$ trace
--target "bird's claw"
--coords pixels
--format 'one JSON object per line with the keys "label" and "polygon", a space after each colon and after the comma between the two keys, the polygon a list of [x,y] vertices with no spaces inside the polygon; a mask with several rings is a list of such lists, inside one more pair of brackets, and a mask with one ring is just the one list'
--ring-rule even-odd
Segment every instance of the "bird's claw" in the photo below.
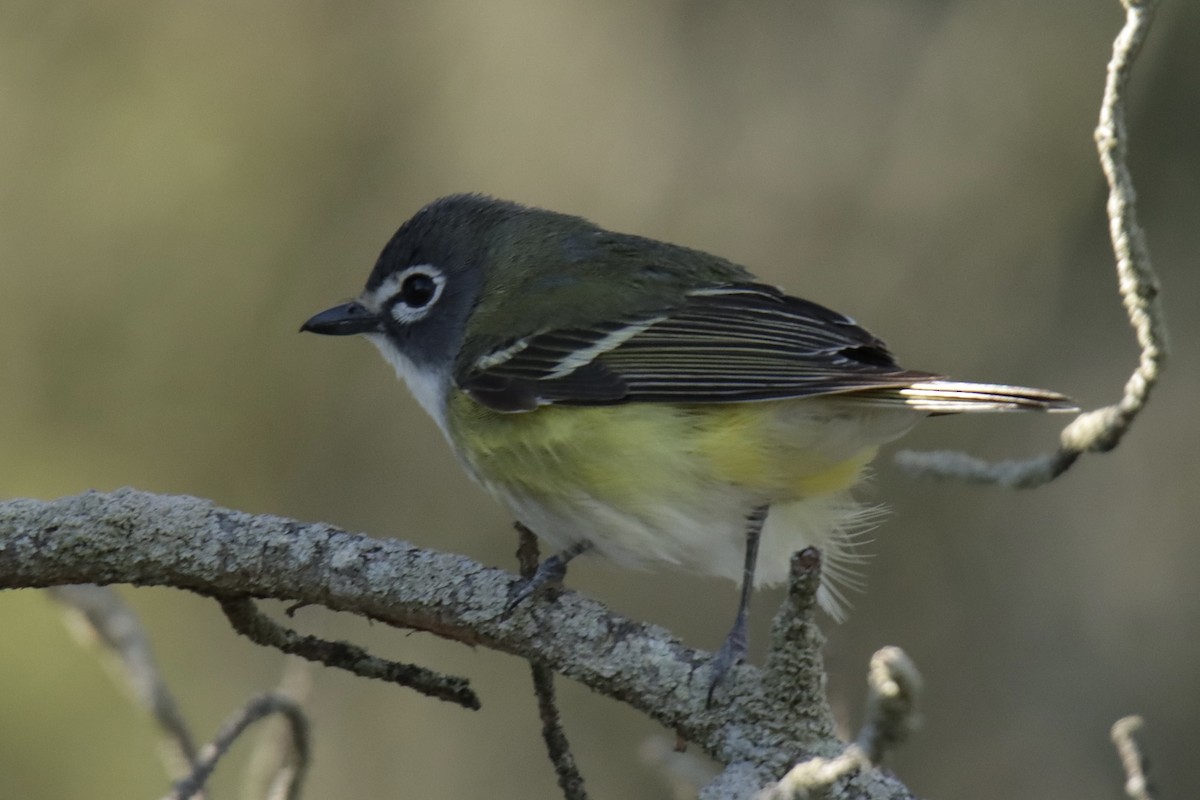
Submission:
{"label": "bird's claw", "polygon": [[565,578],[567,566],[567,561],[556,554],[547,558],[539,564],[533,575],[514,584],[512,592],[505,608],[505,615],[511,614],[518,606],[530,597],[549,586],[561,586]]}
{"label": "bird's claw", "polygon": [[721,685],[731,669],[737,664],[743,660],[747,651],[747,616],[739,613],[737,619],[718,650],[710,661],[711,674],[706,702],[706,706],[711,707],[714,694],[719,685]]}

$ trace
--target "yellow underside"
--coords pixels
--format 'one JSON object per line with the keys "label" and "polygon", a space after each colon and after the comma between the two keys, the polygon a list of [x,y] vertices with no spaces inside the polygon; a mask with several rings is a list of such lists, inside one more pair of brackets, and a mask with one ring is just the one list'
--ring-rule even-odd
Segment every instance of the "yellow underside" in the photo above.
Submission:
{"label": "yellow underside", "polygon": [[858,480],[865,465],[874,457],[878,442],[865,443],[846,435],[854,421],[826,410],[809,399],[730,404],[630,404],[596,407],[547,406],[529,413],[499,414],[483,407],[461,393],[451,400],[448,423],[461,453],[483,480],[544,499],[585,493],[608,504],[633,510],[645,504],[688,501],[689,496],[715,486],[737,486],[762,503],[779,503],[846,490]]}

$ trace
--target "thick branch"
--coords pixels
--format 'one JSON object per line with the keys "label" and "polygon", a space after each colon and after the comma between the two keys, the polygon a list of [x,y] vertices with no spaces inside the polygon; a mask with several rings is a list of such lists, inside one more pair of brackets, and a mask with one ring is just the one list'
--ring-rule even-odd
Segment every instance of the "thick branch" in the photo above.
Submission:
{"label": "thick branch", "polygon": [[[170,586],[222,597],[252,596],[314,604],[528,658],[639,709],[726,763],[754,764],[759,775],[779,777],[795,760],[838,751],[826,705],[784,703],[775,695],[779,688],[752,665],[737,667],[723,706],[705,708],[708,654],[688,648],[662,629],[612,614],[598,603],[566,590],[551,601],[534,596],[509,616],[504,613],[513,576],[458,556],[419,549],[398,540],[377,540],[324,525],[233,511],[196,498],[156,495],[127,489],[109,494],[92,493],[50,501],[16,500],[0,503],[0,588],[44,587],[82,582]],[[873,773],[856,789],[872,797],[909,797],[904,787],[892,778]]]}

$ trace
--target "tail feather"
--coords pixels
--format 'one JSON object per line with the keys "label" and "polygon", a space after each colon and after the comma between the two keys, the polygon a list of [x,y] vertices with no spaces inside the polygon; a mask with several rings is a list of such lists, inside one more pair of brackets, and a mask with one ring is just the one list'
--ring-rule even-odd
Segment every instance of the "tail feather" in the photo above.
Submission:
{"label": "tail feather", "polygon": [[918,382],[902,388],[872,390],[858,394],[874,403],[902,404],[911,408],[936,414],[968,412],[1023,411],[1075,412],[1080,409],[1070,398],[1052,391],[1026,387],[940,380]]}

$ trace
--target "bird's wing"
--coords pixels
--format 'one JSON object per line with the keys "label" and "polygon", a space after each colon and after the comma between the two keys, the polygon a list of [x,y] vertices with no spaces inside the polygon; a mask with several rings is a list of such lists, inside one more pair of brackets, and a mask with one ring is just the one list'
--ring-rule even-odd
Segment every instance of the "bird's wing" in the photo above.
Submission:
{"label": "bird's wing", "polygon": [[502,411],[526,411],[548,404],[595,405],[635,402],[719,403],[790,398],[909,386],[938,376],[901,369],[881,342],[849,318],[814,303],[788,296],[770,286],[745,283],[693,290],[681,305],[665,311],[574,328],[545,331],[516,340],[478,358],[458,379],[459,386],[483,405]]}

